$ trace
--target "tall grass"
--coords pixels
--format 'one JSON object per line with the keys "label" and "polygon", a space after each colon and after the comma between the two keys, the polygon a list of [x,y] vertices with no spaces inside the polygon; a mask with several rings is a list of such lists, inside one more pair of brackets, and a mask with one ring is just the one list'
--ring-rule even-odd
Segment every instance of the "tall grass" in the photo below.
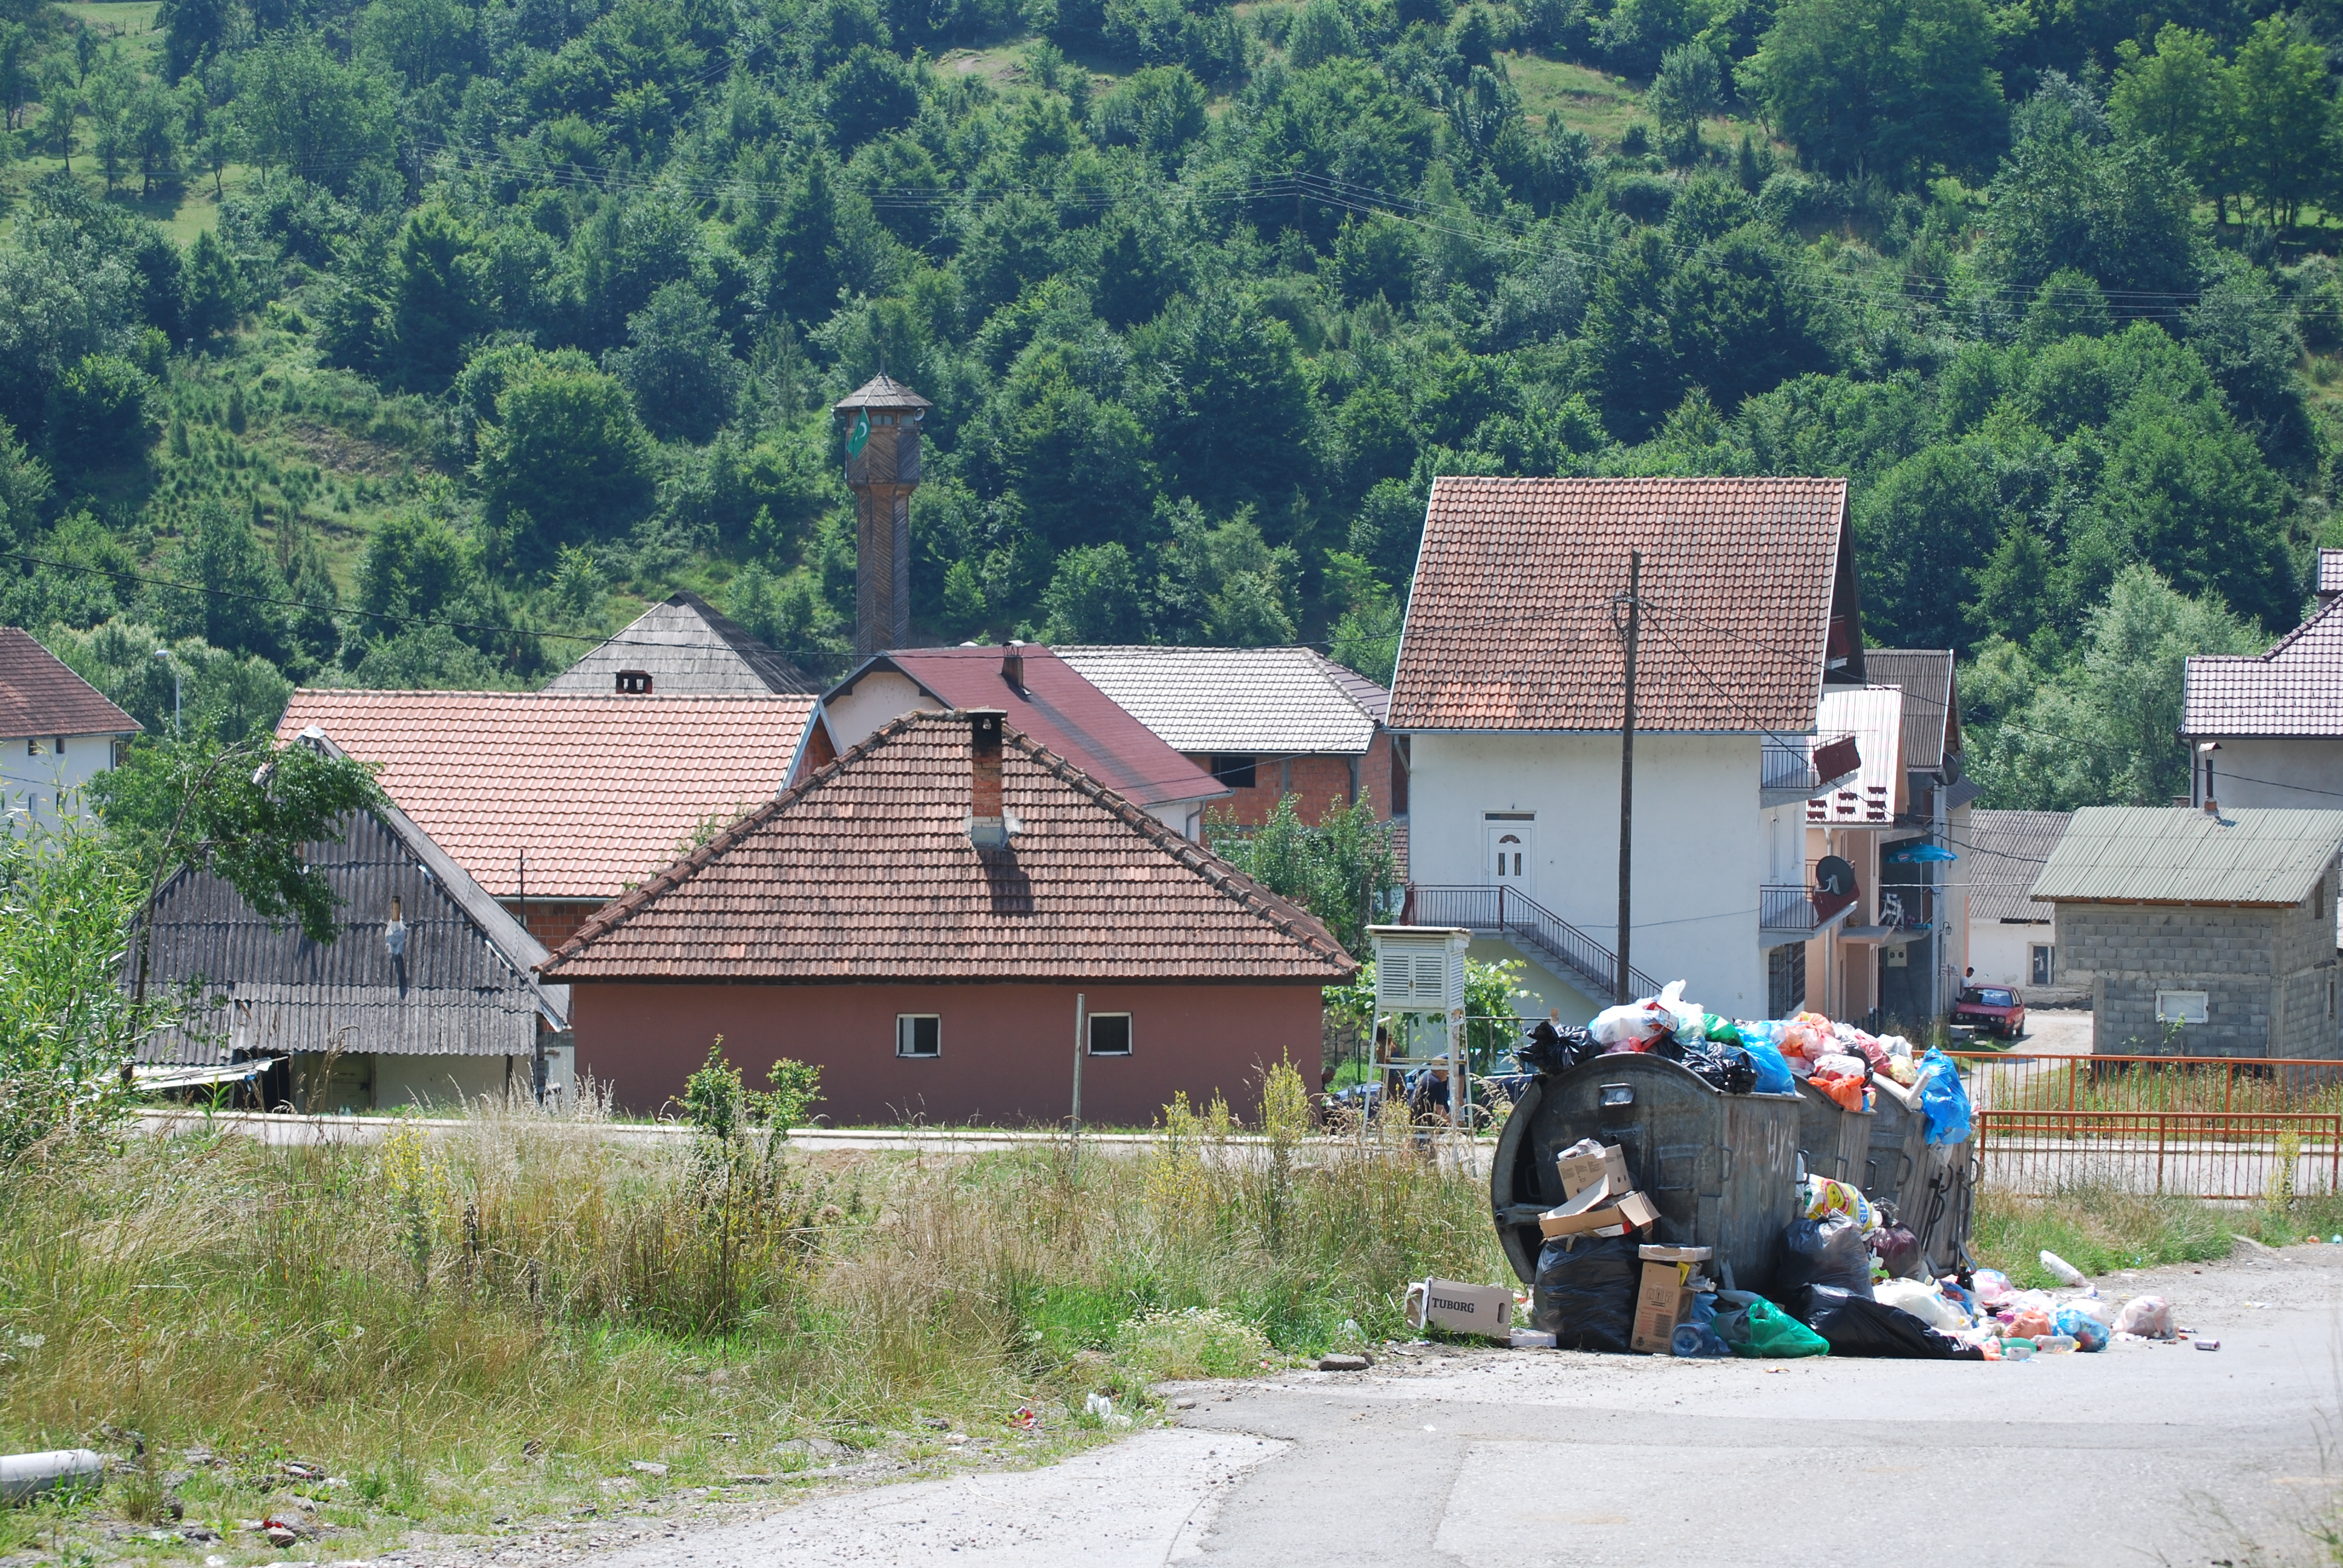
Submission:
{"label": "tall grass", "polygon": [[1151,1156],[1111,1157],[1068,1144],[968,1158],[749,1152],[745,1176],[706,1146],[628,1148],[572,1120],[482,1106],[444,1137],[405,1129],[374,1148],[267,1148],[232,1134],[134,1141],[117,1153],[9,1180],[0,1197],[0,1438],[24,1449],[96,1441],[109,1429],[135,1429],[158,1448],[202,1444],[236,1462],[209,1507],[233,1514],[285,1456],[314,1461],[353,1484],[337,1496],[347,1510],[460,1521],[533,1493],[586,1492],[637,1458],[669,1462],[674,1486],[734,1471],[773,1471],[779,1442],[808,1434],[902,1449],[924,1415],[1007,1441],[1011,1412],[1029,1404],[1062,1432],[1094,1389],[1142,1397],[1147,1376],[1224,1368],[1230,1343],[1312,1352],[1353,1332],[1398,1332],[1403,1282],[1424,1273],[1503,1278],[1479,1181],[1440,1167],[1403,1138],[1312,1132],[1298,1085],[1271,1085],[1268,1140],[1232,1143],[1226,1108],[1171,1109],[1169,1146]]}

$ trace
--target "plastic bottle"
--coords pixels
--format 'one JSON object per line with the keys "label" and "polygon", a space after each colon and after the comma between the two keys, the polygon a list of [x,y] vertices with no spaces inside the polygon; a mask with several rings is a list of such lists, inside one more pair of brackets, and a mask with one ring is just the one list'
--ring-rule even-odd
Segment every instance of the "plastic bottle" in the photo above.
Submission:
{"label": "plastic bottle", "polygon": [[2001,1358],[2005,1361],[2024,1361],[2036,1354],[2036,1346],[2032,1341],[2016,1338],[2003,1340],[2001,1347]]}
{"label": "plastic bottle", "polygon": [[2071,1353],[2077,1350],[2077,1341],[2072,1336],[2061,1333],[2039,1339],[2035,1342],[2037,1353],[2049,1354]]}
{"label": "plastic bottle", "polygon": [[2044,1269],[2063,1283],[2070,1287],[2082,1287],[2086,1282],[2086,1276],[2073,1265],[2053,1252],[2044,1250],[2038,1253],[2039,1261]]}
{"label": "plastic bottle", "polygon": [[1688,1321],[1677,1324],[1671,1340],[1671,1352],[1674,1357],[1688,1359],[1719,1359],[1730,1354],[1729,1349],[1712,1326]]}

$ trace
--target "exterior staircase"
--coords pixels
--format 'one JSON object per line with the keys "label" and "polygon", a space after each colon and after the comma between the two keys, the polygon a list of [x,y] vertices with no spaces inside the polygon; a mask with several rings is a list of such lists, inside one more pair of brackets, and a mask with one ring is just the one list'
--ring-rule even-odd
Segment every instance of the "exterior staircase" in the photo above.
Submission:
{"label": "exterior staircase", "polygon": [[[1405,924],[1466,929],[1477,935],[1513,942],[1577,984],[1592,998],[1604,1000],[1616,995],[1617,955],[1516,890],[1496,886],[1458,887],[1409,884],[1401,920]],[[1630,965],[1630,995],[1657,996],[1661,984]]]}

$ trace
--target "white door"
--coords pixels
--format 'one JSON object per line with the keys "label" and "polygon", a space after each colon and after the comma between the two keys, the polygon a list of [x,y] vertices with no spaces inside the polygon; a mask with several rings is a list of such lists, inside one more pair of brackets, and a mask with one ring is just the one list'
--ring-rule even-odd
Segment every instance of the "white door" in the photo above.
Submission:
{"label": "white door", "polygon": [[1484,859],[1484,871],[1491,885],[1510,888],[1533,898],[1534,863],[1533,826],[1528,822],[1506,821],[1486,823],[1487,846]]}

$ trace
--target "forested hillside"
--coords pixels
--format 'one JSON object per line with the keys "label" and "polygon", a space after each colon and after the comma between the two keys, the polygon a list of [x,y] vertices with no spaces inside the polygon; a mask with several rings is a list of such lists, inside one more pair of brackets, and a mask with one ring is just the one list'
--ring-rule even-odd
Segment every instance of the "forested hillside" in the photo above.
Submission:
{"label": "forested hillside", "polygon": [[930,397],[929,480],[913,505],[915,616],[923,637],[1319,642],[1384,676],[1432,477],[1444,473],[1851,475],[1872,639],[1961,649],[1973,767],[2003,805],[2162,798],[2187,779],[2171,732],[2181,656],[2258,647],[2301,614],[2311,548],[2329,536],[2343,302],[2328,208],[2343,205],[2335,86],[2343,7],[2244,1],[2142,15],[2101,1],[1991,10],[1979,0],[193,0],[65,5],[0,0],[6,234],[0,248],[0,504],[10,542],[0,619],[36,628],[151,725],[168,729],[175,671],[195,727],[265,723],[286,683],[529,685],[658,595],[691,586],[815,668],[835,668],[851,612],[851,526],[826,404],[882,367]]}

